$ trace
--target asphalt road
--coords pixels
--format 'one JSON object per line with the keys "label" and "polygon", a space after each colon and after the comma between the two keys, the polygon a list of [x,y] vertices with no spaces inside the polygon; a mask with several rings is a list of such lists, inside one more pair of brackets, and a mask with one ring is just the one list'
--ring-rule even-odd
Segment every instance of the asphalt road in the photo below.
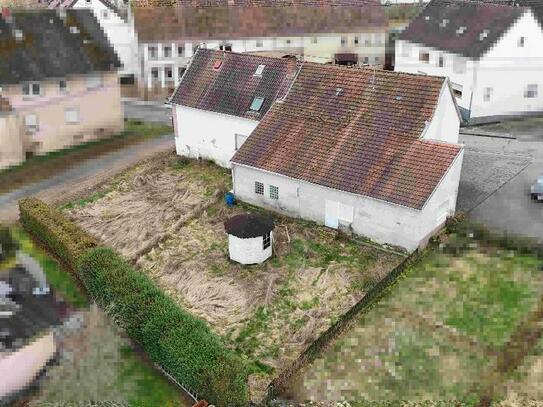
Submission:
{"label": "asphalt road", "polygon": [[543,174],[543,135],[525,137],[519,136],[517,140],[495,138],[465,135],[460,135],[460,142],[465,144],[465,156],[459,190],[457,209],[467,212],[470,218],[484,223],[501,231],[535,237],[543,240],[543,202],[532,201],[529,194],[530,186],[538,176]]}
{"label": "asphalt road", "polygon": [[134,101],[124,100],[123,105],[125,116],[127,118],[137,119],[148,122],[155,122],[171,124],[171,107],[160,102],[150,102]]}

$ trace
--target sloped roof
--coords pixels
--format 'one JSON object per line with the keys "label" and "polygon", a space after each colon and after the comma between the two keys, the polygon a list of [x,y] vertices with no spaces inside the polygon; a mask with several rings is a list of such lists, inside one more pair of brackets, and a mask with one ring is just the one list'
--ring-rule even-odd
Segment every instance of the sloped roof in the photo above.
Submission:
{"label": "sloped roof", "polygon": [[433,115],[446,79],[438,77],[415,75],[364,68],[348,68],[305,63],[284,102],[277,102],[234,156],[232,162],[303,180],[320,185],[417,209],[421,209],[461,150],[459,145],[420,140],[420,136]]}
{"label": "sloped roof", "polygon": [[[297,67],[297,61],[293,58],[275,58],[203,49],[199,49],[183,77],[171,100],[172,103],[203,110],[221,113],[258,120],[262,118],[276,99],[284,96],[296,73]],[[256,97],[265,99],[258,113],[250,111],[250,107]],[[259,65],[265,65],[261,75],[254,75]],[[220,68],[215,68],[220,62]]]}
{"label": "sloped roof", "polygon": [[400,39],[455,53],[471,58],[479,58],[495,44],[507,30],[528,9],[500,4],[471,1],[452,0],[433,0],[425,8],[418,17],[414,19],[405,31],[400,35]]}
{"label": "sloped roof", "polygon": [[[96,71],[109,71],[120,67],[120,62],[100,26],[90,10],[80,10],[70,9],[63,12],[51,10],[13,11],[10,17],[0,15],[0,83],[8,84],[34,80],[38,81],[48,78],[57,78],[73,74],[86,74]],[[23,38],[17,39],[15,34],[19,30]],[[60,13],[65,13],[62,19]]]}
{"label": "sloped roof", "polygon": [[271,7],[294,6],[308,6],[312,7],[333,6],[352,6],[356,7],[371,4],[376,4],[375,0],[136,0],[131,3],[137,7],[173,6],[176,5],[198,7],[207,7],[228,6],[232,7],[247,6]]}
{"label": "sloped roof", "polygon": [[542,25],[543,29],[543,0],[483,0],[483,1],[491,3],[499,4],[503,4],[513,6],[527,7],[531,9]]}
{"label": "sloped roof", "polygon": [[235,7],[154,7],[150,8],[140,7],[133,8],[134,23],[140,42],[174,41],[179,40],[211,40],[281,36],[291,36],[345,32],[354,32],[359,33],[368,31],[385,30],[388,24],[382,5],[377,4],[360,7],[261,7],[257,6]]}
{"label": "sloped roof", "polygon": [[271,217],[258,214],[246,213],[233,216],[224,222],[225,230],[227,234],[235,236],[242,239],[254,238],[263,236],[274,229],[274,221]]}

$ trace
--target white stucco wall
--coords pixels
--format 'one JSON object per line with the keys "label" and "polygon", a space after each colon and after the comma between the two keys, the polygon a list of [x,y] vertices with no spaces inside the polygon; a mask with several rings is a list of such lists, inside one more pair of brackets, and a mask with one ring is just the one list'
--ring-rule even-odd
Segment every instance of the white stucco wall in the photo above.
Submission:
{"label": "white stucco wall", "polygon": [[235,152],[236,134],[243,135],[248,137],[260,122],[229,115],[200,110],[178,105],[174,105],[173,109],[176,147],[177,154],[193,158],[209,159],[224,167],[230,167],[230,160]]}
{"label": "white stucco wall", "polygon": [[232,235],[228,235],[229,243],[229,254],[231,259],[242,264],[258,264],[263,262],[272,255],[273,237],[273,232],[270,232],[271,243],[269,247],[263,250],[263,238],[262,236],[254,238],[243,239]]}
{"label": "white stucco wall", "polygon": [[[234,192],[237,199],[291,216],[304,218],[322,224],[327,223],[325,206],[335,203],[340,204],[340,213],[347,214],[340,222],[345,225],[350,224],[354,233],[365,236],[377,242],[402,247],[410,251],[415,249],[443,224],[447,216],[453,214],[455,209],[463,155],[463,150],[422,210],[417,210],[366,197],[343,192],[322,186],[251,168],[234,164],[233,169]],[[275,200],[269,197],[269,184],[279,187],[279,199]],[[263,182],[264,186],[264,195],[255,194],[255,181]]]}
{"label": "white stucco wall", "polygon": [[456,108],[452,93],[450,90],[448,82],[445,82],[441,91],[439,101],[431,121],[423,135],[422,139],[429,139],[452,143],[457,143],[458,141],[460,124],[460,117]]}
{"label": "white stucco wall", "polygon": [[[462,91],[462,96],[456,98],[458,105],[462,108],[470,111],[471,120],[476,120],[487,117],[515,115],[521,113],[543,111],[543,48],[539,45],[543,43],[543,30],[531,11],[528,11],[511,26],[497,43],[478,60],[473,60],[445,51],[401,40],[396,41],[395,58],[395,71],[419,73],[449,77],[453,87]],[[538,84],[538,98],[524,98],[524,90],[528,84]],[[430,56],[429,63],[421,62],[419,58],[421,52],[428,52]],[[490,100],[484,101],[484,88],[493,88]],[[519,37],[525,37],[525,47],[518,47]],[[439,56],[443,57],[444,67],[438,67]],[[458,69],[462,64],[457,61],[464,61],[465,69]]]}
{"label": "white stucco wall", "polygon": [[56,345],[53,333],[49,332],[26,346],[12,353],[0,354],[0,400],[5,397],[22,390],[31,383],[40,371],[44,368],[46,364],[54,355],[56,351]]}

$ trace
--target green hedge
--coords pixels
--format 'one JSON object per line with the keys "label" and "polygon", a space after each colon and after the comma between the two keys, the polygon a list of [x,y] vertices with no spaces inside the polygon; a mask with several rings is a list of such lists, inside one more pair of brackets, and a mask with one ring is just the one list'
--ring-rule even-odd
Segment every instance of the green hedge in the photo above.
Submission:
{"label": "green hedge", "polygon": [[24,229],[32,235],[48,248],[51,252],[57,256],[66,264],[74,270],[76,269],[78,260],[87,250],[97,246],[97,241],[91,236],[72,222],[70,221],[57,210],[35,198],[26,198],[19,201],[20,221]]}
{"label": "green hedge", "polygon": [[242,361],[224,346],[219,337],[212,333],[205,323],[184,310],[158,289],[150,279],[133,268],[114,251],[108,248],[94,248],[83,255],[79,263],[78,274],[91,295],[133,339],[140,343],[152,359],[180,382],[217,406],[244,406],[248,405],[247,371]]}
{"label": "green hedge", "polygon": [[16,251],[19,247],[17,243],[13,238],[9,229],[0,225],[0,261],[2,261],[12,257],[15,255]]}

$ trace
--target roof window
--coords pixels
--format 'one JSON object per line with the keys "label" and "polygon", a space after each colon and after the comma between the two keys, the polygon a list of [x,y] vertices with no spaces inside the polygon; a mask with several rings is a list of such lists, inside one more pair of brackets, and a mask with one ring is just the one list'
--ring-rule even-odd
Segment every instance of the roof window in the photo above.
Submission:
{"label": "roof window", "polygon": [[448,19],[443,19],[440,24],[440,27],[444,28],[445,27],[448,25],[449,21]]}
{"label": "roof window", "polygon": [[337,87],[336,90],[336,96],[339,96],[343,91],[344,90],[340,87]]}
{"label": "roof window", "polygon": [[222,60],[216,60],[213,66],[214,71],[215,70],[219,70],[221,68],[222,64]]}
{"label": "roof window", "polygon": [[255,112],[259,112],[261,109],[264,102],[264,98],[262,97],[255,97],[250,107],[250,110]]}
{"label": "roof window", "polygon": [[485,30],[481,32],[479,36],[479,40],[482,41],[487,38],[489,34],[489,30]]}
{"label": "roof window", "polygon": [[456,31],[457,36],[458,35],[462,35],[467,29],[468,28],[464,26],[460,26]]}
{"label": "roof window", "polygon": [[254,74],[254,76],[261,76],[265,67],[265,65],[258,65],[258,66]]}
{"label": "roof window", "polygon": [[425,16],[425,20],[428,21],[430,20],[430,16],[426,15],[428,16]]}

